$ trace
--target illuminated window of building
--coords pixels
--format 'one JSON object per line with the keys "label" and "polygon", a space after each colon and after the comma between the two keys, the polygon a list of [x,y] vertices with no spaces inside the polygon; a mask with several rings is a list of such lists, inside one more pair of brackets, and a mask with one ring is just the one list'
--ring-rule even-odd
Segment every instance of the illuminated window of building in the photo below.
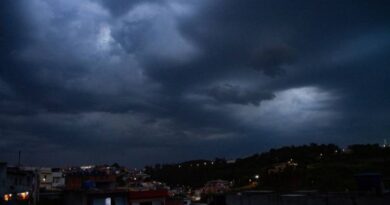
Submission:
{"label": "illuminated window of building", "polygon": [[111,205],[111,198],[106,198],[105,201],[105,205]]}

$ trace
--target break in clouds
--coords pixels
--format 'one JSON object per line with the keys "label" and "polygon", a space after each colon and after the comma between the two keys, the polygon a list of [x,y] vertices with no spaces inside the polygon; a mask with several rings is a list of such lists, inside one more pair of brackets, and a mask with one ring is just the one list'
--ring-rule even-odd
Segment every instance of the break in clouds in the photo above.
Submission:
{"label": "break in clouds", "polygon": [[54,165],[117,162],[131,166],[141,166],[149,163],[177,161],[196,158],[237,157],[265,150],[275,146],[315,142],[344,144],[357,143],[378,143],[390,135],[390,27],[389,3],[385,1],[344,0],[340,1],[280,0],[275,1],[257,0],[240,1],[228,0],[205,1],[153,0],[6,0],[0,2],[0,138],[1,160],[16,161],[16,150],[23,150],[23,162],[44,165]]}

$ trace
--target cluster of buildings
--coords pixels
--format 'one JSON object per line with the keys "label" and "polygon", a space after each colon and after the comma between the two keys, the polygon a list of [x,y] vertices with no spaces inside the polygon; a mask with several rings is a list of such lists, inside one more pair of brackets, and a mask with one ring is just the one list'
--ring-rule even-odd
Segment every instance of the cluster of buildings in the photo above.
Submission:
{"label": "cluster of buildings", "polygon": [[28,197],[21,197],[26,199],[30,198],[39,199],[39,192],[54,191],[59,191],[65,189],[65,175],[62,169],[58,168],[41,168],[31,167],[9,166],[5,163],[0,162],[0,193],[4,201],[5,198],[9,199],[15,198],[17,194],[21,195],[25,195]]}
{"label": "cluster of buildings", "polygon": [[[292,159],[291,159],[286,162],[276,163],[274,164],[267,170],[268,174],[274,174],[282,172],[287,169],[290,168],[294,168],[298,166],[298,163],[296,162]],[[322,157],[322,154],[321,155]]]}
{"label": "cluster of buildings", "polygon": [[202,193],[205,194],[221,194],[229,191],[231,187],[231,182],[223,180],[213,180],[208,182],[207,182],[203,188],[202,189]]}
{"label": "cluster of buildings", "polygon": [[39,204],[78,205],[180,205],[189,204],[187,200],[183,198],[173,197],[168,187],[162,183],[151,180],[148,175],[139,170],[130,170],[118,165],[86,166],[66,168],[44,168],[13,166],[9,166],[5,163],[0,163],[0,204],[18,204],[35,205]]}

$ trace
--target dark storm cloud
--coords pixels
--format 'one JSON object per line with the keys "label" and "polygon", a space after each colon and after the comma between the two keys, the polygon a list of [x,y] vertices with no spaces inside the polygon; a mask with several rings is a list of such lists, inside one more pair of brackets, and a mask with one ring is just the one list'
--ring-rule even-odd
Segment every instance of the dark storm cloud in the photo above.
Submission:
{"label": "dark storm cloud", "polygon": [[[356,48],[341,48],[351,40],[366,36],[375,40],[375,36],[369,37],[372,30],[385,29],[389,19],[385,9],[387,2],[370,3],[366,1],[338,1],[324,1],[316,2],[308,1],[286,2],[254,1],[243,3],[232,1],[226,1],[213,4],[208,4],[194,17],[182,20],[179,26],[185,37],[195,44],[204,53],[189,65],[180,66],[165,64],[150,64],[149,76],[164,84],[169,92],[184,92],[192,89],[200,84],[208,83],[226,78],[230,79],[243,76],[242,81],[251,81],[244,73],[250,73],[248,67],[257,69],[272,77],[276,74],[287,73],[280,81],[277,77],[273,82],[267,83],[266,89],[285,89],[289,87],[313,85],[323,87],[336,92],[342,97],[347,96],[349,92],[359,91],[355,86],[364,85],[366,81],[359,81],[362,77],[357,77],[355,82],[345,78],[352,75],[363,76],[351,65],[343,65],[331,64],[337,57],[341,58],[345,55],[352,54],[351,58],[355,61],[358,56],[353,56],[355,49],[365,50],[370,44]],[[353,102],[345,105],[351,108],[355,107]],[[363,69],[367,71],[371,66],[366,65]],[[381,48],[377,48],[379,52],[386,53]],[[373,86],[379,82],[371,81]],[[345,101],[338,105],[343,107]],[[368,60],[364,55],[362,60]],[[379,57],[382,61],[387,58]],[[158,67],[163,69],[154,69]]]}
{"label": "dark storm cloud", "polygon": [[253,91],[248,91],[241,88],[240,87],[228,84],[223,84],[225,85],[220,85],[212,87],[208,90],[207,89],[207,94],[219,102],[224,103],[248,104],[252,104],[258,106],[260,105],[261,101],[266,100],[270,100],[275,97],[274,96],[273,94],[265,92]]}
{"label": "dark storm cloud", "polygon": [[104,7],[108,8],[113,15],[118,16],[116,15],[121,15],[127,12],[134,6],[138,4],[143,1],[137,0],[95,0],[98,2],[104,6]]}
{"label": "dark storm cloud", "polygon": [[147,3],[151,2],[156,3],[160,3],[163,1],[159,0],[95,0],[95,1],[100,3],[101,5],[109,10],[112,15],[117,16],[118,16],[122,15],[126,13],[134,7],[142,3]]}
{"label": "dark storm cloud", "polygon": [[[327,1],[323,0],[275,1],[252,0],[244,1],[180,1],[72,0],[62,1],[36,0],[32,1],[1,1],[0,5],[0,63],[0,147],[3,153],[12,153],[15,146],[29,153],[29,162],[38,163],[43,159],[49,164],[58,162],[58,157],[67,163],[110,162],[117,161],[133,165],[164,161],[184,160],[198,157],[233,156],[259,151],[275,145],[310,142],[334,142],[339,143],[376,142],[389,134],[390,80],[388,53],[390,52],[389,5],[386,1],[369,1],[359,0]],[[10,160],[13,155],[9,154],[3,160]],[[39,154],[35,147],[40,146]],[[49,156],[44,153],[56,153]]]}
{"label": "dark storm cloud", "polygon": [[249,66],[253,67],[255,69],[259,70],[263,70],[266,75],[274,76],[283,72],[283,66],[286,65],[292,64],[294,60],[293,51],[291,51],[291,49],[286,47],[280,46],[281,47],[276,47],[268,48],[258,52],[254,52],[253,56],[250,58],[249,62]]}

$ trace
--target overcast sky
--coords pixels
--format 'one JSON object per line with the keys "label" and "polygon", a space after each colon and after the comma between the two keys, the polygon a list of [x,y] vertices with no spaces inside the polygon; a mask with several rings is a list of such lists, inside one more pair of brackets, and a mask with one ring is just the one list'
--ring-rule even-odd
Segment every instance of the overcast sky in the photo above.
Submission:
{"label": "overcast sky", "polygon": [[311,143],[335,143],[342,146],[355,143],[382,143],[385,138],[390,139],[390,2],[382,0],[160,0],[0,0],[0,160],[16,163],[18,149],[22,151],[22,163],[32,165],[59,166],[75,164],[118,163],[131,167],[201,158],[212,159],[216,157],[235,158],[285,145]]}

